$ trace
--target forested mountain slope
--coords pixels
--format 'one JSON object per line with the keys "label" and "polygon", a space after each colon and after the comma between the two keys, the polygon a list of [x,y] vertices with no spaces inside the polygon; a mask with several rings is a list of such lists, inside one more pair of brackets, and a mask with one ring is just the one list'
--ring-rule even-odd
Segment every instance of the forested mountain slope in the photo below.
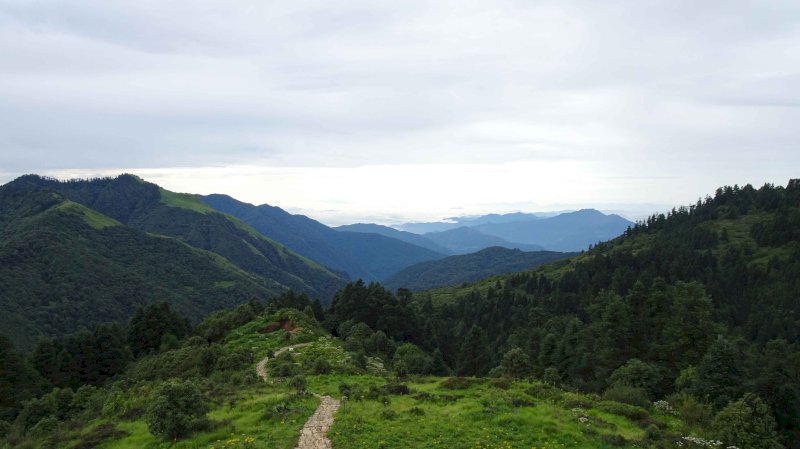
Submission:
{"label": "forested mountain slope", "polygon": [[177,239],[150,234],[134,229],[47,189],[34,189],[18,184],[10,184],[0,188],[0,311],[0,329],[18,348],[29,349],[38,336],[58,336],[73,332],[82,326],[92,327],[98,323],[127,320],[139,305],[166,300],[187,317],[198,320],[211,311],[253,299],[267,297],[287,288],[276,282],[247,273],[217,254],[194,248]]}
{"label": "forested mountain slope", "polygon": [[442,258],[443,254],[406,242],[382,235],[356,232],[337,231],[307,217],[300,215],[293,215],[277,207],[266,205],[256,206],[238,201],[226,195],[209,195],[201,198],[207,205],[236,217],[248,224],[264,235],[286,245],[293,250],[328,267],[348,273],[353,279],[360,278],[370,281],[383,279],[410,265],[424,261]]}
{"label": "forested mountain slope", "polygon": [[177,238],[191,246],[219,254],[241,269],[298,291],[303,291],[323,301],[328,301],[332,295],[343,283],[343,279],[321,266],[296,254],[262,235],[238,220],[206,206],[194,195],[173,193],[131,175],[122,175],[118,177],[88,180],[59,181],[30,175],[18,178],[10,184],[20,188],[50,190],[132,228],[149,233]]}
{"label": "forested mountain slope", "polygon": [[673,210],[670,214],[653,216],[617,238],[574,258],[549,264],[532,271],[500,277],[467,287],[446,288],[420,294],[416,296],[418,339],[438,348],[452,367],[465,363],[461,342],[471,338],[484,342],[489,361],[470,368],[462,374],[485,374],[500,355],[517,346],[534,361],[539,376],[549,369],[564,381],[584,390],[598,391],[612,387],[614,376],[632,375],[631,383],[652,398],[679,391],[711,404],[715,411],[748,392],[756,393],[768,403],[778,423],[782,439],[788,446],[800,444],[800,237],[800,180],[791,180],[786,187],[725,187],[694,205]]}
{"label": "forested mountain slope", "polygon": [[450,285],[456,285],[466,282],[470,282],[501,274],[517,272],[533,268],[546,263],[572,256],[575,254],[546,251],[524,252],[517,249],[510,249],[499,247],[491,247],[471,254],[451,256],[440,260],[424,262],[405,268],[395,275],[385,280],[384,284],[388,289],[406,288],[413,291],[417,291]]}

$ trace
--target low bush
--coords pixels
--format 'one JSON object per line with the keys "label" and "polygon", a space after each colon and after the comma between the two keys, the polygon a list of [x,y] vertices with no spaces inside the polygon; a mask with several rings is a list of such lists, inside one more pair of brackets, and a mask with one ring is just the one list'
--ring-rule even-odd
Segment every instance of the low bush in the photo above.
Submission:
{"label": "low bush", "polygon": [[206,420],[206,415],[208,408],[206,401],[198,387],[188,381],[173,380],[164,383],[155,391],[150,399],[150,403],[147,409],[147,422],[150,432],[167,440],[173,440],[184,437],[202,425]]}
{"label": "low bush", "polygon": [[607,400],[631,405],[647,409],[651,404],[651,402],[646,391],[642,388],[623,385],[617,385],[609,388],[603,393],[603,398]]}
{"label": "low bush", "polygon": [[461,390],[466,389],[472,386],[481,382],[481,380],[475,378],[459,377],[454,377],[446,379],[442,382],[441,386],[444,388],[454,390]]}
{"label": "low bush", "polygon": [[643,408],[628,404],[611,401],[601,401],[595,405],[596,409],[604,411],[613,414],[621,416],[637,421],[642,421],[649,418],[649,413]]}

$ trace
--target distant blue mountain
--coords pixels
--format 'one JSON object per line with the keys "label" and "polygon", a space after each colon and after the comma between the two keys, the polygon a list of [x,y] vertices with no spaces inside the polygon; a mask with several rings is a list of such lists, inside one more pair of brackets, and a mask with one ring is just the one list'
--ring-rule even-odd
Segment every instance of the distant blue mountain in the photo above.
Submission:
{"label": "distant blue mountain", "polygon": [[[513,245],[499,244],[495,246],[524,248],[524,245],[534,245],[545,249],[557,251],[578,251],[586,249],[591,244],[611,239],[623,233],[633,222],[617,215],[607,215],[594,209],[586,209],[575,212],[557,213],[525,213],[493,214],[471,217],[453,217],[441,222],[409,223],[396,226],[401,230],[421,234],[445,247],[453,248],[439,241],[433,234],[456,230],[465,227],[480,232],[471,234],[476,240],[469,244],[469,234],[462,230],[457,233],[460,249],[455,252],[465,253],[464,248],[481,249],[491,245],[486,236],[496,237]],[[453,246],[455,237],[450,236],[450,242]]]}
{"label": "distant blue mountain", "polygon": [[407,223],[395,226],[397,229],[417,234],[426,234],[432,232],[439,232],[454,229],[465,226],[471,227],[487,223],[500,223],[518,221],[529,221],[541,218],[547,215],[517,212],[506,214],[491,214],[479,216],[464,216],[447,218],[446,221],[438,222]]}
{"label": "distant blue mountain", "polygon": [[386,226],[371,223],[367,224],[363,223],[356,223],[358,224],[345,225],[333,228],[338,231],[344,231],[364,233],[370,233],[382,235],[419,246],[441,254],[450,255],[455,254],[450,250],[442,246],[423,236],[409,232],[402,231]]}
{"label": "distant blue mountain", "polygon": [[553,217],[534,220],[499,223],[486,223],[476,226],[475,229],[487,234],[508,240],[528,244],[539,245],[546,249],[556,251],[578,251],[587,249],[589,245],[614,238],[620,235],[630,226],[634,223],[618,215],[613,214],[607,215],[594,209],[585,209],[579,211],[560,214]]}
{"label": "distant blue mountain", "polygon": [[375,233],[369,233],[338,231],[303,215],[293,215],[280,208],[265,204],[257,206],[239,201],[226,195],[215,194],[201,197],[202,201],[211,207],[240,219],[264,235],[290,248],[299,254],[315,261],[331,269],[345,273],[352,279],[360,278],[366,281],[378,281],[392,275],[405,267],[424,261],[442,258],[444,254],[400,240]]}
{"label": "distant blue mountain", "polygon": [[439,232],[434,232],[423,235],[437,244],[446,248],[456,254],[465,254],[474,252],[491,247],[499,247],[511,249],[518,249],[526,251],[535,251],[543,249],[541,246],[521,243],[511,242],[499,237],[493,236],[482,232],[474,228],[463,226],[458,228]]}

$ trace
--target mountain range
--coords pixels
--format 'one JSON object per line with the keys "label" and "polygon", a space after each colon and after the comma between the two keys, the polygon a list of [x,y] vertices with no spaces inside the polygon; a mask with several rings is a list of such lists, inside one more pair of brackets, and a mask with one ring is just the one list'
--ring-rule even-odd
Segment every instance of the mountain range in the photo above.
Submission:
{"label": "mountain range", "polygon": [[468,253],[492,246],[530,250],[544,249],[554,251],[579,251],[587,249],[590,245],[611,239],[621,234],[634,223],[616,214],[607,215],[595,209],[585,209],[574,212],[530,214],[526,213],[492,214],[475,217],[455,217],[446,222],[416,223],[409,223],[396,226],[401,230],[420,233],[425,237],[457,253]]}
{"label": "mountain range", "polygon": [[[468,219],[473,227],[464,226],[423,236],[378,225],[362,224],[331,228],[310,218],[268,205],[253,206],[225,195],[197,195],[172,192],[132,175],[86,180],[62,181],[28,174],[0,187],[0,307],[6,312],[0,319],[0,326],[22,349],[30,346],[39,335],[61,335],[102,322],[126,320],[138,306],[165,300],[194,320],[211,311],[254,299],[264,299],[289,289],[307,294],[325,304],[350,279],[385,280],[412,266],[427,285],[464,282],[486,273],[497,274],[540,260],[521,252],[494,250],[463,259],[447,259],[440,265],[416,265],[495,246],[539,251],[539,244],[513,242],[491,234],[504,225],[524,226],[559,219],[562,226],[580,227],[580,216],[568,223],[564,217],[530,219],[530,214],[493,215]],[[440,268],[461,266],[463,276],[450,276]],[[604,214],[583,214],[601,222]]]}
{"label": "mountain range", "polygon": [[128,319],[139,305],[166,300],[190,318],[198,319],[213,310],[254,299],[265,299],[290,288],[324,301],[346,282],[344,278],[268,239],[238,220],[207,207],[192,195],[175,194],[131,175],[87,181],[62,182],[30,175],[0,187],[0,287],[0,328],[20,347],[29,347],[39,335],[62,335],[103,322]]}
{"label": "mountain range", "polygon": [[240,219],[262,234],[283,244],[300,254],[318,262],[340,273],[346,273],[352,279],[360,278],[369,281],[376,281],[387,277],[408,266],[421,262],[445,257],[446,253],[441,253],[426,247],[379,233],[352,232],[345,230],[336,230],[303,215],[293,215],[280,208],[265,204],[258,206],[242,202],[225,195],[210,195],[201,198],[206,205]]}

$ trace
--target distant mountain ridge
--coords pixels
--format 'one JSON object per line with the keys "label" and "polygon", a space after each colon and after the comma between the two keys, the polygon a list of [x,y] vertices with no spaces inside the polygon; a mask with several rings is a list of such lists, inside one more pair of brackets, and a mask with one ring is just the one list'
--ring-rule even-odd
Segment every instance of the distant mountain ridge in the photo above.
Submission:
{"label": "distant mountain ridge", "polygon": [[487,248],[496,246],[511,249],[519,249],[525,251],[536,251],[544,249],[541,246],[507,241],[503,238],[487,234],[477,229],[465,226],[445,231],[428,233],[423,236],[446,248],[455,254],[466,254],[475,252]]}
{"label": "distant mountain ridge", "polygon": [[303,215],[293,215],[278,207],[265,204],[257,206],[239,201],[226,195],[215,194],[200,197],[203,202],[209,206],[238,218],[266,236],[283,244],[302,255],[318,262],[334,270],[347,273],[354,279],[359,278],[369,281],[381,280],[406,267],[420,262],[442,258],[446,255],[402,240],[375,233],[349,232],[336,230]]}
{"label": "distant mountain ridge", "polygon": [[454,229],[465,226],[470,227],[486,223],[498,223],[514,221],[530,221],[548,217],[558,213],[533,213],[513,212],[515,213],[500,214],[494,213],[477,216],[465,216],[451,217],[444,219],[447,221],[433,222],[416,222],[399,224],[394,227],[400,230],[423,235],[432,232],[439,232]]}
{"label": "distant mountain ridge", "polygon": [[[452,231],[464,227],[516,244],[518,248],[525,249],[523,245],[531,245],[553,251],[579,251],[587,249],[590,245],[609,240],[620,235],[634,223],[616,214],[607,215],[594,209],[584,209],[579,211],[559,213],[533,213],[492,214],[475,217],[455,217],[446,222],[412,223],[397,225],[397,229],[419,233],[436,242],[435,234]],[[476,249],[481,245],[477,243],[471,247]],[[467,238],[466,233],[461,230],[462,237]],[[474,234],[482,240],[487,238]],[[515,246],[499,245],[506,247]]]}
{"label": "distant mountain ridge", "polygon": [[400,288],[406,288],[413,291],[417,291],[481,280],[488,277],[532,269],[546,263],[574,256],[576,253],[564,253],[548,251],[525,252],[518,249],[510,249],[499,247],[490,247],[474,253],[463,255],[457,255],[434,261],[425,262],[408,267],[383,282],[385,286],[393,290]]}
{"label": "distant mountain ridge", "polygon": [[364,233],[372,233],[382,235],[409,243],[446,255],[451,255],[454,253],[449,249],[436,243],[432,240],[426,237],[421,235],[399,230],[386,226],[369,223],[357,223],[333,228],[338,231],[346,231]]}
{"label": "distant mountain ridge", "polygon": [[607,215],[594,209],[585,209],[574,212],[561,214],[553,217],[529,221],[522,221],[499,223],[485,223],[475,227],[484,233],[520,243],[539,245],[549,250],[560,251],[578,251],[586,249],[590,245],[609,240],[622,234],[629,227],[634,225],[634,223],[616,214]]}

